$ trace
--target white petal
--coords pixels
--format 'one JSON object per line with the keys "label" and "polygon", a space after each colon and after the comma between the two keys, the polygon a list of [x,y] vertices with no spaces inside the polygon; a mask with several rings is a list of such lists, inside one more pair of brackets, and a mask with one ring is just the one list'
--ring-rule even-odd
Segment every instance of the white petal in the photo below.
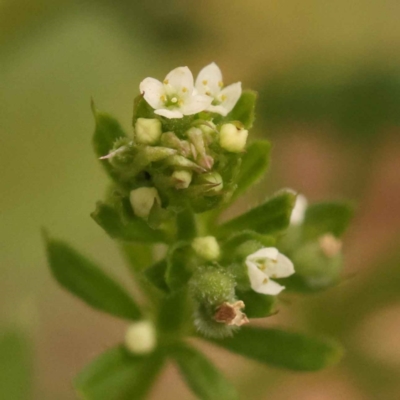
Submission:
{"label": "white petal", "polygon": [[276,260],[274,261],[267,262],[265,272],[270,278],[282,278],[287,277],[291,275],[295,272],[294,267],[292,261],[283,254],[279,253]]}
{"label": "white petal", "polygon": [[229,113],[228,112],[222,105],[215,106],[211,105],[205,110],[212,112],[217,113],[223,116],[225,116]]}
{"label": "white petal", "polygon": [[222,81],[222,74],[219,68],[215,63],[211,63],[205,67],[200,71],[196,80],[196,85],[195,83],[196,88],[200,93],[204,94],[208,93],[213,97],[217,96],[221,89]]}
{"label": "white petal", "polygon": [[270,279],[269,279],[267,283],[263,284],[257,288],[257,290],[253,288],[253,290],[259,293],[269,295],[277,295],[282,291],[286,288],[285,287]]}
{"label": "white petal", "polygon": [[228,113],[233,109],[240,97],[242,92],[241,83],[242,82],[237,82],[226,87],[221,91],[218,97],[219,98],[221,99],[221,106],[223,106],[227,112]]}
{"label": "white petal", "polygon": [[257,267],[254,263],[246,261],[246,264],[248,269],[248,273],[252,289],[259,293],[271,295],[276,295],[280,293],[284,288],[284,287],[275,282],[270,279],[261,271]]}
{"label": "white petal", "polygon": [[298,225],[302,223],[304,219],[305,214],[308,204],[307,198],[303,195],[299,194],[297,196],[295,205],[292,211],[290,222],[290,223],[294,225]]}
{"label": "white petal", "polygon": [[164,85],[156,79],[152,78],[145,78],[140,84],[140,92],[144,95],[144,99],[150,104],[150,106],[156,109],[163,107],[163,103],[161,100],[161,96],[165,94]]}
{"label": "white petal", "polygon": [[167,90],[172,94],[177,94],[181,95],[185,93],[187,94],[191,94],[193,90],[193,76],[191,72],[188,67],[178,67],[170,72],[165,78],[164,85],[168,88]]}
{"label": "white petal", "polygon": [[184,103],[180,108],[180,109],[184,115],[190,115],[198,113],[205,110],[210,104],[212,100],[210,97],[203,95],[194,95],[196,96],[191,96],[185,99]]}
{"label": "white petal", "polygon": [[155,112],[155,114],[163,116],[169,119],[178,118],[182,118],[183,116],[182,112],[177,110],[161,109],[157,109]]}
{"label": "white petal", "polygon": [[246,258],[246,261],[254,261],[267,258],[274,260],[276,260],[278,256],[279,252],[276,248],[272,247],[267,247],[269,248],[263,248],[250,255]]}

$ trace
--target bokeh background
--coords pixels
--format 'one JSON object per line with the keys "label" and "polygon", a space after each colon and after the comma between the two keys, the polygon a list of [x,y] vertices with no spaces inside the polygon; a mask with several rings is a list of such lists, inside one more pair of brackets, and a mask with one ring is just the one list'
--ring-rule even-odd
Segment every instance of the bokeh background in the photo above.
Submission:
{"label": "bokeh background", "polygon": [[[0,399],[70,400],[75,398],[70,381],[78,370],[97,354],[121,340],[125,329],[124,323],[93,311],[57,286],[48,272],[40,232],[43,226],[91,256],[132,287],[117,248],[88,216],[105,189],[106,178],[91,151],[91,137],[94,125],[89,105],[92,96],[99,108],[114,114],[129,131],[132,103],[140,81],[148,75],[161,79],[174,67],[187,64],[195,74],[210,61],[218,62],[227,83],[241,80],[244,86],[260,91],[255,134],[273,141],[272,166],[266,179],[231,211],[236,212],[284,186],[303,192],[311,201],[348,198],[357,202],[356,218],[345,239],[346,266],[342,285],[323,293],[307,297],[289,296],[279,315],[266,322],[333,336],[343,341],[348,353],[340,365],[315,374],[295,374],[261,366],[207,345],[202,348],[249,399],[300,400],[372,399],[397,400],[400,396],[400,53],[399,0],[274,1],[254,0],[185,1],[181,0],[100,0],[96,1],[50,0],[0,0],[0,168],[1,174],[0,229]],[[193,399],[172,365],[168,366],[152,392],[151,399]]]}

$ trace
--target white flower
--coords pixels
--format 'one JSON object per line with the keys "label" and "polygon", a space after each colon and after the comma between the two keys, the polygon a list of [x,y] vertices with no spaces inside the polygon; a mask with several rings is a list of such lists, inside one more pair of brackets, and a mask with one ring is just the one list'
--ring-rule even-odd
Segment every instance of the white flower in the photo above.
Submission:
{"label": "white flower", "polygon": [[285,287],[280,285],[270,278],[282,278],[290,276],[295,272],[293,264],[287,257],[282,254],[274,247],[270,247],[266,248],[263,248],[248,256],[245,260],[252,289],[259,293],[270,295],[278,295]]}
{"label": "white flower", "polygon": [[206,110],[226,116],[235,106],[242,93],[241,82],[235,83],[223,88],[222,74],[219,68],[215,63],[211,63],[202,69],[197,77],[195,86],[199,93],[209,96],[213,99],[212,104],[207,107]]}
{"label": "white flower", "polygon": [[300,225],[303,221],[305,216],[305,212],[307,208],[308,204],[307,198],[304,195],[298,194],[296,200],[296,202],[291,214],[290,224],[295,225]]}
{"label": "white flower", "polygon": [[140,91],[143,95],[145,100],[155,109],[155,113],[170,119],[173,118],[181,118],[185,115],[192,115],[205,110],[211,103],[212,99],[204,94],[198,94],[194,89],[193,75],[188,67],[178,67],[170,72],[162,82],[150,77],[144,79],[140,84]]}
{"label": "white flower", "polygon": [[145,354],[151,352],[155,348],[156,342],[156,333],[154,327],[152,323],[148,321],[140,321],[130,325],[126,331],[125,340],[125,345],[128,350],[132,353],[137,354]]}

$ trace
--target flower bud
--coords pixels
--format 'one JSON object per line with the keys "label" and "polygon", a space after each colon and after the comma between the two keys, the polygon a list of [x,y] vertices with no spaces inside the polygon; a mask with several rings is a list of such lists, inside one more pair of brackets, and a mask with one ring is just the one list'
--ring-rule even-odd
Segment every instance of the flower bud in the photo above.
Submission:
{"label": "flower bud", "polygon": [[238,153],[243,151],[245,149],[248,133],[248,131],[243,129],[239,129],[233,124],[230,123],[222,125],[220,129],[220,134],[219,141],[222,148],[230,152]]}
{"label": "flower bud", "polygon": [[217,260],[220,255],[220,248],[218,243],[215,237],[211,236],[205,237],[199,237],[194,239],[192,243],[192,247],[197,254],[198,255],[206,260],[211,261]]}
{"label": "flower bud", "polygon": [[173,172],[172,177],[174,184],[176,189],[184,189],[188,188],[191,182],[192,178],[192,172],[187,170],[177,170]]}
{"label": "flower bud", "polygon": [[214,195],[221,191],[223,187],[223,180],[220,174],[216,172],[213,172],[209,173],[200,175],[199,180],[202,184],[202,185],[206,187],[206,191],[205,195]]}
{"label": "flower bud", "polygon": [[156,333],[154,327],[152,323],[148,321],[142,321],[131,324],[128,328],[125,335],[125,346],[131,353],[136,354],[144,354],[149,353],[155,348],[156,344]]}
{"label": "flower bud", "polygon": [[138,216],[142,218],[147,218],[152,208],[155,201],[161,202],[157,189],[153,187],[152,188],[148,187],[141,187],[130,192],[130,202],[132,206],[134,213]]}
{"label": "flower bud", "polygon": [[162,132],[161,122],[157,119],[138,118],[135,125],[135,138],[137,143],[142,144],[151,145],[156,144],[159,140]]}

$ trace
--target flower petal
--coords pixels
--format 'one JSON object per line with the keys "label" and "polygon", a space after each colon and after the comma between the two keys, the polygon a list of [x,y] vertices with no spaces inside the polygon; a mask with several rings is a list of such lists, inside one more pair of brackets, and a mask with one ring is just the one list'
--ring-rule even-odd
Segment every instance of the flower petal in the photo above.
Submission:
{"label": "flower petal", "polygon": [[285,289],[285,287],[270,279],[269,279],[267,283],[264,283],[256,289],[253,288],[253,290],[259,293],[269,295],[277,295]]}
{"label": "flower petal", "polygon": [[276,295],[280,293],[283,289],[285,288],[267,277],[263,272],[259,270],[255,263],[246,260],[246,264],[248,269],[248,273],[252,289],[256,292],[269,295]]}
{"label": "flower petal", "polygon": [[183,116],[182,112],[178,110],[161,109],[157,109],[156,111],[155,109],[155,114],[160,115],[169,119],[178,118],[182,118]]}
{"label": "flower petal", "polygon": [[181,95],[186,93],[186,95],[192,93],[194,84],[193,83],[193,75],[188,67],[178,67],[171,71],[165,78],[164,85],[169,95],[177,94]]}
{"label": "flower petal", "polygon": [[207,111],[220,114],[220,115],[225,116],[229,113],[228,112],[222,105],[215,106],[211,105],[205,110]]}
{"label": "flower petal", "polygon": [[264,272],[271,278],[282,278],[287,277],[291,275],[295,272],[293,262],[283,254],[279,253],[276,260],[272,260],[266,263],[266,268]]}
{"label": "flower petal", "polygon": [[163,84],[159,81],[153,78],[148,77],[143,80],[140,84],[140,91],[143,95],[148,104],[155,109],[163,107],[163,103],[161,97],[165,92]]}
{"label": "flower petal", "polygon": [[222,75],[221,71],[217,65],[213,62],[205,67],[200,71],[196,80],[196,85],[195,83],[196,88],[200,93],[209,95],[215,98],[219,94],[222,86]]}
{"label": "flower petal", "polygon": [[218,98],[221,102],[221,107],[222,105],[225,109],[228,114],[232,109],[233,109],[240,97],[242,92],[241,83],[242,82],[238,82],[228,86],[223,89],[222,90],[219,95]]}
{"label": "flower petal", "polygon": [[305,214],[308,204],[307,198],[303,195],[299,194],[298,196],[297,194],[296,202],[291,214],[290,223],[294,225],[299,225],[303,222]]}
{"label": "flower petal", "polygon": [[262,259],[268,258],[276,261],[279,253],[278,249],[277,249],[273,247],[268,247],[266,248],[262,248],[254,253],[249,255],[246,259],[246,261],[256,261]]}
{"label": "flower petal", "polygon": [[205,95],[194,95],[196,96],[191,96],[185,99],[184,103],[182,104],[180,108],[181,112],[185,115],[190,115],[198,113],[205,110],[210,104],[212,100],[211,98]]}

